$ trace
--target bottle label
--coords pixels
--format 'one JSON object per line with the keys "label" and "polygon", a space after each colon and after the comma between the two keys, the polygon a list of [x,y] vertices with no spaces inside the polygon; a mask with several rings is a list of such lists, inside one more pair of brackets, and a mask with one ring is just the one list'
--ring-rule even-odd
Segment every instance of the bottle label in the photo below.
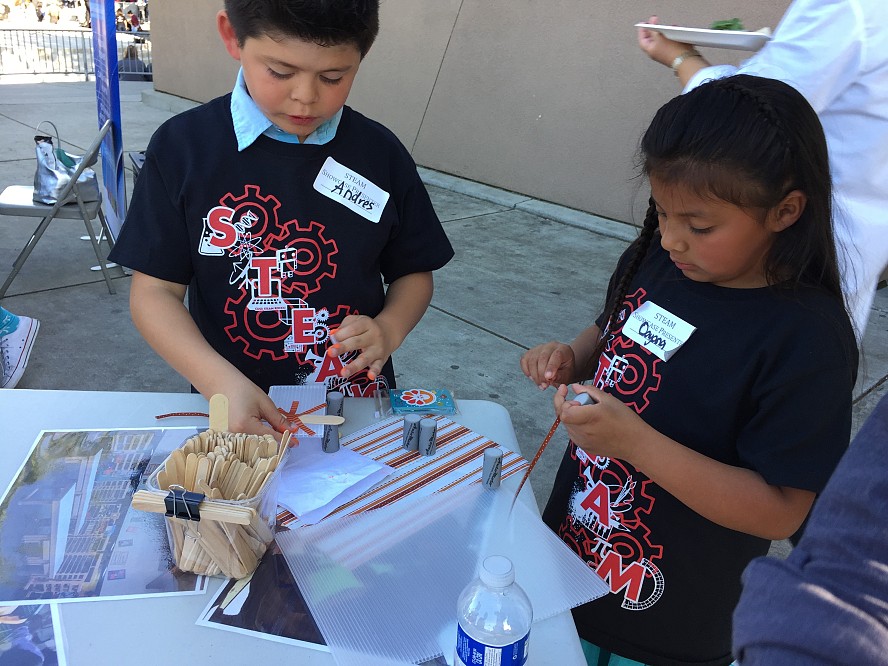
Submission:
{"label": "bottle label", "polygon": [[457,666],[524,666],[527,659],[529,639],[529,632],[516,642],[503,646],[490,646],[477,641],[466,633],[460,623],[458,627],[456,649]]}

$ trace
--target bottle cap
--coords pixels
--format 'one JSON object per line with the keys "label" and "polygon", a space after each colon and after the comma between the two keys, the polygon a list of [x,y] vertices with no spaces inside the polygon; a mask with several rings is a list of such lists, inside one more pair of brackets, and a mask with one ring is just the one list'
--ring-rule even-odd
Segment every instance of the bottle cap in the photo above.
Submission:
{"label": "bottle cap", "polygon": [[493,555],[488,557],[483,561],[480,573],[480,579],[486,585],[496,588],[502,588],[511,585],[515,579],[515,574],[512,562],[506,557],[497,555]]}

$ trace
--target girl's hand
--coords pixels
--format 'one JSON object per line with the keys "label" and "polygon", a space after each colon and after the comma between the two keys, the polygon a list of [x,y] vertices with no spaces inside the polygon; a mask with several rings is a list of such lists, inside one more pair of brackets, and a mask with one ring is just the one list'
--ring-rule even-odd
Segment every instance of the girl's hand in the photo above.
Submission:
{"label": "girl's hand", "polygon": [[363,315],[348,315],[343,320],[338,329],[332,332],[335,342],[327,351],[328,355],[342,356],[355,351],[361,352],[341,369],[340,376],[348,377],[366,368],[370,379],[375,380],[395,348],[386,330],[376,319]]}
{"label": "girl's hand", "polygon": [[[637,35],[639,47],[652,59],[665,66],[670,67],[675,58],[693,48],[690,44],[678,42],[667,38],[660,32],[645,28],[638,28]],[[658,24],[658,16],[651,16],[646,22],[652,24]]]}
{"label": "girl's hand", "polygon": [[631,462],[635,444],[643,440],[646,433],[652,429],[629,407],[617,398],[594,387],[574,383],[570,388],[576,393],[588,393],[597,403],[582,405],[567,399],[568,388],[565,384],[559,387],[554,398],[554,407],[573,442],[591,456],[601,456],[617,458]]}
{"label": "girl's hand", "polygon": [[575,380],[576,364],[574,352],[571,346],[560,342],[553,341],[536,346],[524,353],[520,362],[523,373],[529,378],[541,389],[545,389],[553,385],[560,385]]}
{"label": "girl's hand", "polygon": [[[216,392],[222,393],[228,397],[229,405],[229,412],[228,419],[230,432],[264,435],[270,433],[279,443],[284,431],[291,429],[291,424],[280,411],[268,395],[245,377],[241,376],[240,380],[219,388]],[[294,436],[289,439],[289,446],[298,446],[298,441]]]}

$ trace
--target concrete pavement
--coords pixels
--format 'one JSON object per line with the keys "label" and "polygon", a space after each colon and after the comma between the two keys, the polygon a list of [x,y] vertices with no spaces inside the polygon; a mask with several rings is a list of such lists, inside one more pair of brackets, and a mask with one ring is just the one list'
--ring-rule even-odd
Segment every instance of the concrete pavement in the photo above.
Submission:
{"label": "concrete pavement", "polygon": [[[400,386],[449,387],[457,398],[494,400],[508,408],[524,455],[532,456],[552,422],[551,391],[541,392],[522,376],[517,362],[526,348],[550,339],[569,340],[595,317],[603,301],[603,290],[618,257],[637,231],[634,227],[421,168],[435,205],[456,251],[456,258],[436,276],[436,293],[427,314],[394,357]],[[12,312],[38,318],[42,326],[20,388],[187,392],[190,386],[150,350],[132,326],[128,311],[129,278],[118,268],[112,272],[117,293],[109,296],[100,272],[89,269],[97,263],[81,223],[63,220],[53,222],[1,303]],[[81,151],[96,133],[96,96],[93,82],[59,82],[0,84],[0,186],[31,183],[35,166],[33,131],[40,119],[55,121],[65,143]],[[855,393],[855,431],[888,387],[888,289],[878,293],[863,346],[860,376]],[[191,103],[154,92],[150,83],[121,82],[124,151],[143,150],[157,125]],[[4,217],[0,219],[0,282],[36,225],[37,219]],[[545,503],[566,440],[563,435],[556,438],[530,480],[539,503]]]}

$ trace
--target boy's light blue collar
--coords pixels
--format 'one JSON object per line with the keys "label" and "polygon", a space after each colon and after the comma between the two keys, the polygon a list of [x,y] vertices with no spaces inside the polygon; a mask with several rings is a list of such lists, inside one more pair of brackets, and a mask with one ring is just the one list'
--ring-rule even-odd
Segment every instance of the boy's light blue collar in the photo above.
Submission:
{"label": "boy's light blue collar", "polygon": [[[247,90],[241,69],[238,74],[231,96],[231,113],[239,151],[246,149],[262,134],[286,143],[301,143],[296,135],[287,132],[279,128],[266,117],[250,96]],[[306,139],[304,144],[325,144],[335,137],[342,114],[342,108],[335,115],[323,123],[310,135]]]}

